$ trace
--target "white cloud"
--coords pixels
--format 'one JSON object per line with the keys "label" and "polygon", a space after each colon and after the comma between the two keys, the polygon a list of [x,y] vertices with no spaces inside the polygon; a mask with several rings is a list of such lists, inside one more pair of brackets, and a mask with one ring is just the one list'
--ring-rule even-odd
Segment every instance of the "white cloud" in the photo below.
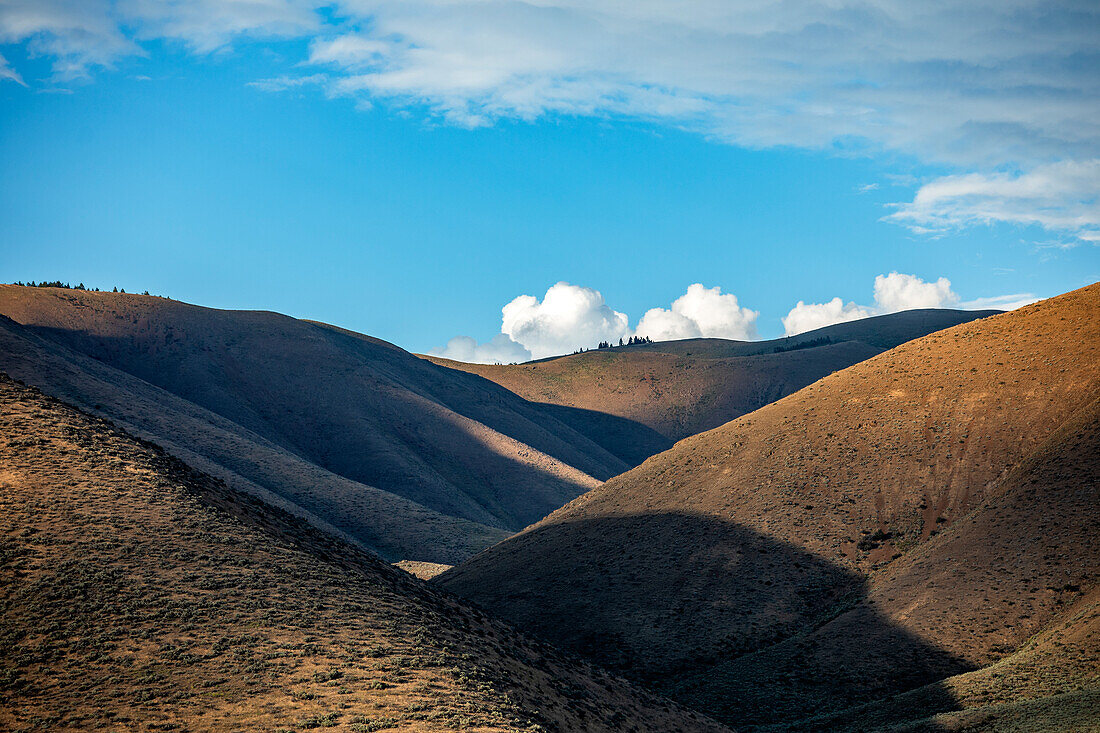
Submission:
{"label": "white cloud", "polygon": [[13,81],[23,86],[27,86],[20,75],[13,69],[4,57],[0,54],[0,81],[7,80]]}
{"label": "white cloud", "polygon": [[1062,233],[1076,241],[1100,244],[1100,158],[1078,162],[1066,161],[1038,166],[1029,172],[1014,174],[1001,173],[991,174],[973,173],[943,177],[921,186],[912,202],[897,205],[897,210],[884,219],[905,225],[919,233],[939,234],[950,229],[1002,222],[1020,225],[1037,225],[1051,231]]}
{"label": "white cloud", "polygon": [[1020,293],[983,297],[963,302],[953,290],[949,279],[942,277],[933,282],[927,282],[914,275],[892,272],[888,275],[877,275],[874,284],[874,305],[864,306],[851,302],[845,304],[838,296],[825,303],[806,303],[800,300],[782,320],[787,337],[835,324],[873,316],[913,309],[930,308],[957,308],[967,310],[1012,310],[1041,300],[1032,293]]}
{"label": "white cloud", "polygon": [[313,74],[302,76],[283,76],[253,81],[248,83],[249,86],[265,91],[274,92],[279,92],[302,87],[322,85],[329,79],[325,74]]}
{"label": "white cloud", "polygon": [[892,272],[888,275],[879,275],[875,277],[874,290],[875,310],[879,313],[889,313],[918,308],[944,308],[953,306],[959,302],[959,296],[952,291],[950,281],[942,276],[934,282],[926,282],[917,276]]}
{"label": "white cloud", "polygon": [[806,303],[800,300],[782,320],[786,335],[791,336],[833,324],[855,320],[871,316],[922,308],[947,308],[960,306],[959,296],[952,290],[950,280],[942,277],[933,282],[927,282],[914,275],[892,272],[888,275],[878,275],[875,279],[873,292],[875,301],[873,306],[863,306],[850,302],[845,305],[838,296],[825,303]]}
{"label": "white cloud", "polygon": [[110,68],[115,61],[124,56],[143,55],[142,49],[125,35],[119,25],[111,4],[105,0],[3,0],[0,4],[0,43],[25,43],[30,54],[53,57],[54,80],[73,80],[89,77],[89,67],[96,66]]}
{"label": "white cloud", "polygon": [[445,347],[431,350],[428,354],[463,362],[487,364],[507,364],[527,361],[532,358],[531,352],[504,334],[497,334],[489,342],[478,344],[475,339],[464,336],[456,336],[449,341]]}
{"label": "white cloud", "polygon": [[629,319],[625,314],[615,311],[605,303],[602,294],[595,289],[559,282],[548,289],[541,302],[535,296],[523,295],[517,297],[502,308],[502,333],[529,350],[535,359],[568,353],[582,346],[592,346],[603,340],[616,341],[629,333]]}
{"label": "white cloud", "polygon": [[[138,41],[161,39],[181,42],[200,53],[226,47],[240,36],[308,40],[307,63],[323,68],[327,94],[353,96],[362,108],[382,99],[394,106],[424,108],[461,126],[487,125],[500,118],[531,119],[547,114],[617,116],[656,121],[748,147],[795,146],[849,152],[890,150],[958,172],[922,186],[912,202],[904,203],[887,219],[929,233],[994,221],[1043,227],[1078,241],[1100,241],[1095,191],[1100,154],[1100,75],[1095,73],[1100,5],[1072,0],[983,0],[915,5],[904,0],[853,0],[849,2],[716,0],[623,2],[615,0],[169,0],[0,0],[0,43],[24,43],[30,53],[53,58],[56,81],[82,77],[123,57],[145,54]],[[268,81],[256,87],[278,91],[293,85]]]}
{"label": "white cloud", "polygon": [[1042,300],[1032,293],[1017,293],[998,296],[983,297],[960,303],[958,307],[968,310],[985,310],[990,309],[1007,311],[1014,310]]}
{"label": "white cloud", "polygon": [[815,304],[808,304],[800,300],[792,310],[782,320],[786,335],[791,336],[838,323],[861,319],[876,314],[873,308],[856,305],[853,301],[845,304],[838,296],[825,303]]}
{"label": "white cloud", "polygon": [[311,0],[117,0],[116,6],[119,17],[137,25],[138,38],[165,38],[182,40],[197,52],[206,53],[227,45],[239,36],[271,37],[300,37],[318,32],[321,25],[321,19],[315,11],[322,3]]}
{"label": "white cloud", "polygon": [[689,286],[685,294],[672,303],[670,309],[654,308],[646,312],[639,323],[635,333],[658,341],[705,337],[721,338],[739,340],[751,340],[757,337],[755,323],[759,313],[740,306],[734,294],[722,294],[720,287],[707,288],[698,282]]}
{"label": "white cloud", "polygon": [[451,339],[445,347],[433,350],[430,354],[463,361],[485,363],[507,363],[567,354],[582,348],[593,348],[604,341],[614,344],[632,335],[647,336],[657,341],[699,337],[710,337],[744,340],[757,338],[755,323],[759,313],[740,306],[734,294],[723,294],[719,287],[707,288],[698,283],[692,285],[667,308],[653,308],[646,312],[635,330],[631,330],[628,316],[611,308],[598,290],[559,281],[549,288],[542,299],[529,295],[518,296],[503,307],[501,333],[485,344],[479,344],[472,338],[461,336]]}
{"label": "white cloud", "polygon": [[224,46],[238,36],[303,38],[310,41],[310,62],[331,67],[333,90],[430,108],[462,124],[549,114],[618,114],[660,120],[748,146],[860,147],[887,148],[954,165],[992,167],[1012,162],[1027,166],[1058,159],[1087,159],[1099,155],[1096,105],[1100,81],[1095,72],[1097,6],[1068,0],[984,0],[916,6],[903,0],[854,0],[847,2],[716,0],[622,2],[618,0],[402,0],[4,0],[0,7],[0,35],[6,42],[32,41],[68,74],[142,51],[132,39],[178,39],[201,53]]}

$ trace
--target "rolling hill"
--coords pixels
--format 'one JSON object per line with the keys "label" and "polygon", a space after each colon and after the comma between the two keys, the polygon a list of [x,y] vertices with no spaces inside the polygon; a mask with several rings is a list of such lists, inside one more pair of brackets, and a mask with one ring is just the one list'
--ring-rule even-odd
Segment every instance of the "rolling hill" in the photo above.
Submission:
{"label": "rolling hill", "polygon": [[[557,416],[632,466],[688,436],[712,429],[794,392],[823,377],[913,339],[972,320],[993,315],[999,311],[965,311],[926,309],[884,315],[831,326],[793,337],[759,342],[742,342],[719,339],[692,339],[605,349],[515,365],[476,365],[425,356],[435,363],[475,373],[501,385],[532,402],[555,406]],[[639,442],[636,432],[621,432],[598,421],[609,415],[653,429],[652,440]]]}
{"label": "rolling hill", "polygon": [[197,471],[100,418],[91,416],[0,375],[0,726],[4,730],[303,730],[335,727],[347,731],[516,731],[723,730],[721,726],[516,632],[501,623],[294,516]]}
{"label": "rolling hill", "polygon": [[[603,480],[626,469],[627,465],[547,411],[478,376],[433,365],[385,342],[329,326],[265,312],[219,311],[155,297],[51,288],[0,286],[0,369],[77,405],[115,420],[206,471],[337,530],[391,559],[453,563],[538,519]],[[649,432],[643,426],[622,429]]]}
{"label": "rolling hill", "polygon": [[[1045,690],[1025,669],[1043,655],[1026,647],[1036,634],[1095,637],[1095,593],[1099,562],[1095,403],[1100,389],[1100,284],[1011,312],[963,324],[905,343],[708,432],[687,438],[435,580],[515,624],[643,682],[736,727],[804,727],[872,699],[883,703],[899,693],[924,694],[922,710],[936,712],[1026,700],[1028,684],[1042,694],[1068,694],[1087,709],[1095,703],[1096,646],[1084,647],[1082,662],[1060,690]],[[1024,671],[1016,695],[991,664]],[[987,698],[974,690],[987,683],[1003,692]]]}
{"label": "rolling hill", "polygon": [[312,524],[392,560],[415,558],[452,564],[507,536],[508,531],[440,513],[391,493],[340,476],[220,416],[135,377],[36,334],[0,316],[0,360],[9,373],[49,391],[53,395],[106,417],[134,434],[153,441],[187,463],[226,482],[230,486],[305,519]]}

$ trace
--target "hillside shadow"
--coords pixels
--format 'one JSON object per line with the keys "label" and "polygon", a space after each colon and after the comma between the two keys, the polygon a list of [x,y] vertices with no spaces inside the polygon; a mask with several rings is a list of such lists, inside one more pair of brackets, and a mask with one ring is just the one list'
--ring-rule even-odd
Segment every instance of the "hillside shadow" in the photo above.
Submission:
{"label": "hillside shadow", "polygon": [[[527,407],[564,425],[591,441],[624,463],[628,469],[637,466],[647,458],[671,447],[675,442],[645,424],[625,418],[599,411],[527,400],[493,381],[480,375],[423,360],[428,365],[436,369],[443,370],[457,380],[463,380],[489,392],[507,395],[509,399],[519,400]],[[492,415],[479,415],[474,418],[492,427]],[[596,476],[603,481],[611,476]]]}
{"label": "hillside shadow", "polygon": [[674,441],[645,425],[629,419],[598,411],[546,403],[530,403],[537,409],[556,419],[592,441],[621,460],[630,468],[637,466],[651,456],[671,448]]}
{"label": "hillside shadow", "polygon": [[383,347],[355,335],[318,328],[325,342],[264,332],[244,333],[232,343],[221,333],[206,343],[177,338],[157,325],[129,337],[95,335],[84,330],[39,326],[20,326],[29,333],[72,350],[153,385],[239,425],[303,459],[337,475],[390,492],[451,516],[515,532],[553,511],[593,486],[564,471],[547,470],[537,459],[525,461],[526,451],[454,420],[456,416],[468,418],[602,482],[672,444],[647,426],[596,412],[551,407],[529,401],[479,376],[433,364],[392,346]]}
{"label": "hillside shadow", "polygon": [[[939,648],[877,613],[867,601],[866,578],[833,562],[731,522],[687,513],[657,513],[588,519],[538,527],[491,548],[435,580],[519,627],[739,729],[790,726],[800,730],[799,720],[832,713],[923,686],[973,668],[969,663]],[[923,700],[927,715],[957,708],[950,693],[942,691]]]}

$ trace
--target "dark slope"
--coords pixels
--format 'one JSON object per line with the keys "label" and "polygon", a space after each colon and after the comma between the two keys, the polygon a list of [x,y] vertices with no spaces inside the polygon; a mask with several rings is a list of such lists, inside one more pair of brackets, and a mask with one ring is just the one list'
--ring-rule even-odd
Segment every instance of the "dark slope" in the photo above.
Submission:
{"label": "dark slope", "polygon": [[[741,342],[718,339],[692,339],[593,351],[518,365],[474,365],[426,356],[435,363],[483,376],[534,402],[558,406],[560,419],[633,466],[683,438],[716,427],[792,393],[821,378],[911,340],[939,330],[998,313],[994,311],[930,310],[909,311],[831,326],[794,337],[760,342]],[[585,417],[602,413],[622,420],[633,429],[621,432]],[[653,434],[640,436],[637,426],[647,426]]]}
{"label": "dark slope", "polygon": [[37,334],[146,381],[225,418],[283,448],[340,476],[393,493],[445,514],[511,530],[525,526],[626,467],[624,463],[539,408],[478,377],[434,366],[388,343],[326,325],[302,321],[267,312],[219,311],[148,296],[0,286],[0,312]]}
{"label": "dark slope", "polygon": [[0,695],[0,728],[7,730],[260,730],[311,729],[433,731],[719,730],[719,726],[529,639],[385,563],[182,464],[150,444],[0,376]]}
{"label": "dark slope", "polygon": [[[918,590],[884,595],[905,607],[899,611],[876,595],[877,579],[932,537],[1004,491],[1003,477],[1100,392],[1100,286],[1092,286],[1033,306],[932,334],[821,380],[810,387],[707,433],[694,436],[587,494],[528,529],[439,577],[437,581],[522,626],[711,711],[738,725],[782,722],[848,705],[861,694],[893,694],[987,663],[997,644],[1015,644],[1018,637],[974,632],[975,645],[951,644],[927,630],[931,616],[911,626],[903,621]],[[957,583],[959,597],[1000,595],[1017,604],[1022,589],[980,575],[958,579],[951,568],[941,582]],[[946,632],[971,637],[945,594],[914,581],[940,610]],[[1046,562],[1078,576],[1087,554],[1072,544]],[[813,637],[817,629],[858,618],[837,635]],[[1072,538],[1097,542],[1090,518]]]}
{"label": "dark slope", "polygon": [[[965,707],[1017,704],[1024,700],[1092,689],[1100,693],[1100,401],[1094,401],[1075,415],[997,484],[992,497],[935,537],[872,575],[864,601],[820,626],[751,656],[716,665],[705,673],[680,680],[677,697],[690,703],[695,700],[721,717],[761,725],[775,719],[777,710],[790,711],[789,718],[804,710],[834,711],[974,668],[986,668],[933,685],[919,694],[920,706],[906,703],[907,713],[885,704],[875,714],[885,725],[907,715],[920,718]],[[844,720],[857,729],[871,713],[862,710],[829,720],[831,730]],[[754,720],[743,715],[744,708],[760,711]],[[944,659],[958,660],[956,668],[942,665]]]}
{"label": "dark slope", "polygon": [[318,527],[343,536],[391,560],[411,558],[452,564],[509,535],[506,531],[440,513],[406,499],[335,474],[222,417],[133,376],[60,345],[0,316],[0,365],[12,375],[37,386],[58,397],[107,418],[135,434],[157,443],[188,463],[220,479],[238,491],[245,492],[306,519]]}

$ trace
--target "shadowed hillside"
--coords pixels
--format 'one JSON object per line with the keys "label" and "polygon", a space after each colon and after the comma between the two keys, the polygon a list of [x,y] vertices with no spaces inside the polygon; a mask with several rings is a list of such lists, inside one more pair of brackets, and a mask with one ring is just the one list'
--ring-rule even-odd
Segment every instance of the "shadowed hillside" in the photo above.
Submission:
{"label": "shadowed hillside", "polygon": [[[534,402],[561,406],[560,418],[633,466],[681,439],[718,426],[794,392],[827,375],[929,333],[997,313],[988,311],[914,310],[831,326],[793,337],[760,342],[741,342],[718,339],[692,339],[605,349],[517,365],[475,365],[426,356],[438,364],[479,374]],[[584,424],[584,413],[569,412],[568,407],[612,415],[653,429],[659,439],[640,442],[634,432],[623,436],[598,424]]]}
{"label": "shadowed hillside", "polygon": [[110,425],[0,376],[0,730],[298,730],[335,727],[345,731],[720,730],[720,726],[518,634],[506,626],[292,516],[226,486]]}
{"label": "shadowed hillside", "polygon": [[509,535],[506,531],[437,512],[403,498],[335,474],[278,445],[222,417],[133,376],[42,337],[0,316],[0,361],[9,373],[48,390],[50,394],[111,419],[115,424],[156,443],[193,466],[220,479],[238,491],[248,493],[392,560],[407,558],[453,563]]}
{"label": "shadowed hillside", "polygon": [[[265,312],[217,311],[155,297],[58,289],[0,286],[0,313],[13,319],[0,325],[0,368],[88,409],[127,422],[140,433],[229,480],[233,473],[258,492],[287,501],[392,558],[453,563],[539,518],[628,466],[554,416],[563,411],[534,405],[483,378],[435,366],[385,342],[332,327]],[[430,524],[440,528],[439,548],[426,541]],[[627,421],[608,416],[603,423]],[[409,527],[408,517],[424,526]]]}
{"label": "shadowed hillside", "polygon": [[[1100,400],[1085,407],[1002,480],[997,495],[932,540],[876,575],[869,605],[929,641],[982,664],[983,668],[885,701],[820,720],[815,725],[823,730],[864,729],[871,722],[883,726],[890,722],[921,719],[917,730],[1010,729],[1016,723],[1031,721],[1032,729],[1084,729],[1100,723],[1100,454]],[[850,613],[817,630],[792,657],[811,671],[832,667],[824,655],[837,640],[851,634],[859,620]],[[888,677],[894,674],[889,652],[876,674]]]}
{"label": "shadowed hillside", "polygon": [[[1035,491],[1025,492],[1003,532],[1023,521],[1030,542],[1003,546],[989,527],[963,536],[973,568],[963,573],[960,548],[934,553],[976,513],[992,523],[1012,491],[1006,476],[1100,394],[1100,289],[1100,284],[1016,311],[931,334],[861,363],[717,429],[690,438],[579,498],[531,528],[438,577],[439,582],[518,624],[655,686],[738,726],[789,723],[954,676],[1012,652],[1095,582],[1098,503],[1088,495],[1064,500],[1055,516]],[[1068,464],[1079,491],[1094,491],[1095,450],[1084,465]],[[990,571],[1000,563],[1023,573],[1017,584]],[[1034,540],[1061,531],[1057,552]],[[690,524],[669,524],[669,516],[691,517]],[[1055,439],[1088,436],[1088,427]]]}

